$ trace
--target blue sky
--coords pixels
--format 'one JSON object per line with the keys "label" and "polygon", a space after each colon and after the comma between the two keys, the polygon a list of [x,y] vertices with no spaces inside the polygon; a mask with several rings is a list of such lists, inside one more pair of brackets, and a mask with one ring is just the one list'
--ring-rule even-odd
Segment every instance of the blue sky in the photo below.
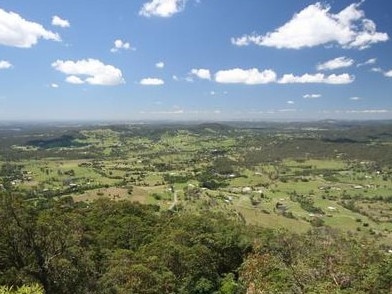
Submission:
{"label": "blue sky", "polygon": [[0,0],[0,120],[258,120],[371,119],[392,119],[392,0],[347,1],[343,0],[312,1],[302,0],[115,0],[84,1],[36,0]]}

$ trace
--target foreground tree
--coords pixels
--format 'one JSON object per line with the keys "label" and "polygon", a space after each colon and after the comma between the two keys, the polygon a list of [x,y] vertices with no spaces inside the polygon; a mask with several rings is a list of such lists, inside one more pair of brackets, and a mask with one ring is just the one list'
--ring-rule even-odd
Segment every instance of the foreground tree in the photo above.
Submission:
{"label": "foreground tree", "polygon": [[189,293],[193,294],[276,293],[389,293],[392,289],[392,257],[380,251],[376,244],[355,236],[349,236],[325,227],[315,229],[305,234],[293,234],[279,230],[272,230],[247,226],[222,214],[205,212],[199,214],[183,212],[176,213],[159,211],[157,207],[132,203],[101,200],[88,205],[77,205],[69,199],[41,203],[34,201],[24,201],[12,194],[4,192],[0,209],[0,284],[13,289],[38,283],[46,293]]}
{"label": "foreground tree", "polygon": [[391,258],[378,250],[374,243],[349,236],[327,228],[322,228],[310,232],[304,235],[298,235],[282,232],[271,234],[268,240],[264,238],[256,247],[254,251],[245,261],[241,268],[240,279],[249,293],[335,293],[390,293],[392,283],[389,278],[391,273]]}
{"label": "foreground tree", "polygon": [[81,243],[83,239],[83,227],[76,214],[65,211],[59,206],[54,206],[49,209],[39,210],[31,203],[21,201],[18,197],[14,197],[10,194],[3,194],[3,202],[0,209],[0,234],[1,238],[0,245],[0,283],[17,286],[33,282],[39,282],[43,287],[46,293],[83,293],[85,288],[89,286],[90,269],[89,262],[85,257]]}

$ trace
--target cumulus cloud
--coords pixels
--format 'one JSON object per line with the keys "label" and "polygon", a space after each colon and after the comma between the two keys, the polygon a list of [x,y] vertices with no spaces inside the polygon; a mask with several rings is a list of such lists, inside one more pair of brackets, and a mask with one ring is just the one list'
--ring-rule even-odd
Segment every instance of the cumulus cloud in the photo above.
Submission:
{"label": "cumulus cloud", "polygon": [[192,69],[190,73],[193,75],[197,76],[198,78],[203,79],[211,80],[211,75],[209,70],[207,69]]}
{"label": "cumulus cloud", "polygon": [[330,12],[331,6],[319,2],[309,6],[293,16],[291,20],[275,30],[264,35],[256,35],[258,34],[247,35],[237,38],[232,38],[232,43],[238,46],[244,46],[254,44],[261,46],[280,48],[298,49],[306,47],[311,47],[336,43],[344,48],[349,48],[364,49],[369,47],[373,44],[387,41],[389,38],[387,33],[377,32],[375,23],[372,20],[365,18],[365,12],[359,9],[362,2],[352,4],[336,14]]}
{"label": "cumulus cloud", "polygon": [[136,49],[132,48],[129,42],[125,42],[119,39],[118,39],[114,41],[114,47],[109,50],[113,53],[120,51],[118,50],[134,50]]}
{"label": "cumulus cloud", "polygon": [[361,98],[357,96],[353,96],[353,97],[348,98],[353,101],[357,101],[362,99]]}
{"label": "cumulus cloud", "polygon": [[147,17],[155,16],[162,17],[170,17],[175,14],[182,11],[185,7],[187,0],[152,0],[152,1],[145,3],[142,7],[139,12],[139,16],[140,15]]}
{"label": "cumulus cloud", "polygon": [[317,65],[317,69],[322,71],[329,70],[333,70],[341,68],[349,67],[353,65],[354,64],[354,60],[346,57],[338,57],[336,58]]}
{"label": "cumulus cloud", "polygon": [[[215,81],[219,83],[243,84],[252,85],[274,83],[286,84],[299,83],[305,84],[306,83],[340,84],[347,84],[352,83],[355,79],[355,77],[347,73],[339,74],[340,75],[334,74],[326,75],[322,73],[310,74],[307,73],[300,76],[297,76],[293,74],[285,74],[278,80],[277,75],[273,70],[269,69],[261,71],[255,68],[247,69],[233,68],[235,69],[224,70],[218,71],[215,75]],[[322,95],[316,94],[308,94],[303,97],[306,98],[317,98]]]}
{"label": "cumulus cloud", "polygon": [[159,69],[164,68],[165,65],[164,62],[158,62],[155,64],[156,68],[161,68]]}
{"label": "cumulus cloud", "polygon": [[165,84],[163,83],[165,82],[161,79],[157,78],[143,78],[140,82],[141,85],[153,86],[157,86]]}
{"label": "cumulus cloud", "polygon": [[64,28],[70,27],[70,24],[68,20],[63,19],[57,15],[52,17],[52,25],[54,26],[58,26]]}
{"label": "cumulus cloud", "polygon": [[49,85],[51,86],[49,87],[55,88],[59,88],[59,85],[55,83],[53,83]]}
{"label": "cumulus cloud", "polygon": [[307,73],[301,76],[296,76],[292,74],[286,74],[277,82],[282,84],[299,83],[313,83],[336,84],[348,84],[353,82],[355,78],[355,77],[350,75],[346,73],[338,75],[334,74],[329,75],[325,75],[321,73],[313,74],[309,74]]}
{"label": "cumulus cloud", "polygon": [[88,83],[86,84],[97,85],[112,86],[121,84],[125,82],[122,76],[121,70],[111,65],[106,65],[100,61],[95,59],[83,59],[75,62],[70,60],[65,61],[61,60],[58,60],[52,63],[52,67],[57,70],[67,75],[66,81],[70,83],[77,84]]}
{"label": "cumulus cloud", "polygon": [[390,71],[384,72],[384,76],[388,77],[392,77],[392,70],[388,70]]}
{"label": "cumulus cloud", "polygon": [[4,60],[0,60],[0,69],[8,69],[12,67],[12,64],[9,62]]}
{"label": "cumulus cloud", "polygon": [[18,14],[13,12],[7,12],[0,8],[0,45],[24,48],[29,48],[36,44],[40,38],[47,40],[62,41],[59,35],[50,31],[45,29],[42,25],[34,22],[28,21],[23,18]]}
{"label": "cumulus cloud", "polygon": [[251,85],[260,84],[265,84],[275,82],[277,77],[276,73],[272,70],[268,69],[260,72],[258,69],[254,68],[245,70],[238,68],[233,69],[225,70],[218,71],[215,75],[215,81],[219,83],[239,83]]}
{"label": "cumulus cloud", "polygon": [[316,99],[321,97],[323,95],[319,94],[306,94],[302,96],[304,97],[302,98],[309,99]]}

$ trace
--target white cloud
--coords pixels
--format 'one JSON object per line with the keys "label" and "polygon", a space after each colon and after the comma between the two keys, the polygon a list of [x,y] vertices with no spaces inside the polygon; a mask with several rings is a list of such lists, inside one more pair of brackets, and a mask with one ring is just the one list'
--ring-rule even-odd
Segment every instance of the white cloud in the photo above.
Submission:
{"label": "white cloud", "polygon": [[153,0],[144,4],[138,14],[147,17],[155,16],[162,17],[170,17],[175,14],[182,11],[185,7],[187,0]]}
{"label": "white cloud", "polygon": [[218,71],[215,75],[215,81],[219,83],[239,83],[251,85],[260,84],[264,84],[271,83],[276,81],[276,73],[272,70],[268,69],[261,72],[258,69],[254,68],[246,70],[238,68],[234,68],[236,69],[224,70]]}
{"label": "white cloud", "polygon": [[348,98],[353,101],[357,101],[362,99],[361,98],[357,96],[352,97]]}
{"label": "white cloud", "polygon": [[370,59],[369,59],[366,61],[362,63],[358,63],[357,66],[358,67],[366,65],[371,65],[376,63],[377,61],[377,59],[376,58],[372,58]]}
{"label": "white cloud", "polygon": [[338,75],[334,74],[329,75],[327,76],[321,73],[313,74],[307,74],[307,73],[301,76],[296,76],[292,74],[286,74],[277,82],[282,84],[297,83],[314,83],[337,84],[346,84],[351,83],[354,81],[355,77],[350,75],[346,73]]}
{"label": "white cloud", "polygon": [[298,110],[291,108],[287,108],[289,109],[280,109],[277,111],[282,112],[295,112]]}
{"label": "white cloud", "polygon": [[370,71],[375,72],[383,72],[383,70],[379,67],[374,67],[370,69],[372,70]]}
{"label": "white cloud", "polygon": [[8,69],[12,67],[12,64],[9,62],[4,60],[0,60],[0,69]]}
{"label": "white cloud", "polygon": [[375,113],[373,114],[382,113],[386,113],[390,112],[389,110],[385,109],[366,109],[364,110],[349,110],[345,112],[348,113]]}
{"label": "white cloud", "polygon": [[165,82],[161,79],[155,78],[143,78],[140,82],[141,85],[156,86],[163,85],[164,83]]}
{"label": "white cloud", "polygon": [[305,94],[303,97],[303,98],[308,99],[316,99],[321,97],[323,95],[319,94]]}
{"label": "white cloud", "polygon": [[54,88],[58,88],[59,86],[59,85],[55,83],[52,83],[51,85],[50,83],[50,87]]}
{"label": "white cloud", "polygon": [[165,65],[164,62],[158,62],[155,64],[156,68],[164,68]]}
{"label": "white cloud", "polygon": [[292,105],[295,104],[295,102],[291,100],[287,101],[287,105],[288,104]]}
{"label": "white cloud", "polygon": [[78,76],[72,75],[71,76],[67,76],[65,80],[66,80],[66,82],[73,84],[84,84],[84,81],[80,78]]}
{"label": "white cloud", "polygon": [[[278,80],[277,75],[273,70],[269,69],[261,71],[255,68],[245,70],[238,68],[218,71],[215,75],[215,81],[219,83],[232,83],[252,85],[274,83],[286,84],[295,83],[313,83],[336,84],[346,84],[354,82],[355,77],[346,73],[338,75],[334,74],[326,75],[322,73],[310,74],[306,73],[301,76],[296,76],[292,74],[285,74]],[[306,98],[317,98],[322,96],[318,94],[308,94],[303,97]]]}
{"label": "white cloud", "polygon": [[379,67],[375,67],[371,69],[371,71],[381,73],[386,77],[392,77],[392,69],[387,71],[386,71]]}
{"label": "white cloud", "polygon": [[114,41],[114,47],[109,50],[113,53],[117,52],[122,49],[125,50],[134,50],[136,49],[132,48],[129,42],[125,42],[119,39],[118,39]]}
{"label": "white cloud", "polygon": [[375,43],[387,41],[389,38],[387,33],[383,33],[377,32],[375,23],[371,19],[366,19],[363,11],[358,9],[362,2],[352,4],[336,14],[330,13],[331,7],[327,5],[319,2],[315,4],[310,5],[295,15],[285,24],[272,32],[269,32],[265,35],[247,35],[237,38],[232,38],[232,43],[238,46],[244,46],[252,44],[270,47],[296,49],[336,43],[345,48],[365,49]]}
{"label": "white cloud", "polygon": [[211,75],[209,70],[207,69],[192,69],[190,73],[196,76],[201,79],[204,79],[211,80]]}
{"label": "white cloud", "polygon": [[112,86],[121,84],[125,82],[122,76],[122,72],[117,68],[111,65],[106,65],[100,61],[95,59],[86,59],[82,60],[79,60],[75,62],[70,60],[65,61],[61,60],[58,60],[52,63],[52,67],[68,76],[66,79],[67,82],[76,84],[87,83],[93,85],[99,85]]}
{"label": "white cloud", "polygon": [[52,17],[52,25],[55,26],[59,26],[63,28],[71,27],[70,26],[70,24],[68,20],[63,19],[56,15]]}
{"label": "white cloud", "polygon": [[184,114],[185,112],[185,110],[180,107],[181,106],[175,105],[170,109],[166,110],[152,111],[142,111],[139,113],[148,114],[155,114],[153,115],[160,114],[173,114],[175,115],[180,114]]}
{"label": "white cloud", "polygon": [[23,18],[18,14],[13,12],[7,12],[1,9],[0,10],[0,45],[10,46],[24,48],[29,48],[36,44],[40,38],[47,39],[45,40],[62,41],[59,35],[50,31],[46,30],[43,26],[39,24],[34,22],[28,21]]}
{"label": "white cloud", "polygon": [[317,69],[320,70],[333,70],[341,68],[349,67],[353,65],[354,64],[354,60],[343,56],[344,57],[338,57],[336,58],[317,65]]}

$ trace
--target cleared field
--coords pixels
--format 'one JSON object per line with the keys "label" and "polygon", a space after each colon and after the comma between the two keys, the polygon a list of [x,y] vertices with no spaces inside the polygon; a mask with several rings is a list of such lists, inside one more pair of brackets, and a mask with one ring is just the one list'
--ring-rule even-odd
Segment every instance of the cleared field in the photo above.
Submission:
{"label": "cleared field", "polygon": [[[297,129],[244,129],[211,124],[203,126],[116,126],[81,128],[68,136],[67,147],[46,147],[12,143],[8,151],[15,156],[14,160],[2,161],[15,166],[16,180],[11,182],[15,190],[33,197],[48,198],[70,196],[77,202],[90,202],[103,197],[117,201],[122,200],[158,205],[164,210],[175,207],[175,211],[187,210],[195,212],[207,210],[223,212],[247,223],[302,232],[313,226],[328,226],[353,233],[379,237],[384,240],[390,240],[392,229],[392,171],[390,167],[388,132],[384,131],[378,140],[366,142],[363,138],[374,137],[374,130],[361,136],[359,141],[354,138],[339,140],[340,136],[350,136],[340,130],[324,128],[322,132]],[[65,140],[62,136],[59,140],[53,135],[47,139],[49,143],[59,144]],[[47,136],[35,135],[43,145]],[[10,172],[4,167],[3,180]]]}

